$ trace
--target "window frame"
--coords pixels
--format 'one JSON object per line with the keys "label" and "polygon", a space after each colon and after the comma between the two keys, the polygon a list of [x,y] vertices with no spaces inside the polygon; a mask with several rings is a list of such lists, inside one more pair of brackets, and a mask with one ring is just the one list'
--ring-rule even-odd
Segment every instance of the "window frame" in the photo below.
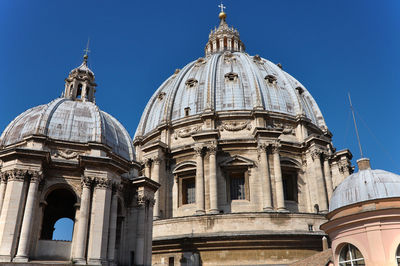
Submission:
{"label": "window frame", "polygon": [[[250,201],[250,197],[249,178],[249,172],[247,167],[232,167],[225,170],[225,173],[227,181],[227,190],[226,188],[227,194],[227,200],[228,202],[237,201],[242,201],[247,200],[245,201]],[[232,199],[231,189],[232,187],[232,175],[239,175],[237,174],[241,174],[243,175],[244,183],[244,194],[245,194],[243,199]]]}
{"label": "window frame", "polygon": [[187,205],[195,204],[196,202],[196,197],[194,197],[194,201],[190,203],[188,203],[186,194],[184,191],[185,182],[190,182],[187,180],[191,180],[192,183],[193,181],[194,186],[194,190],[196,190],[196,171],[191,170],[193,171],[189,171],[177,175],[178,181],[178,207],[181,207]]}
{"label": "window frame", "polygon": [[[338,260],[339,266],[345,266],[350,265],[347,263],[350,263],[351,266],[363,265],[365,266],[365,259],[363,255],[359,249],[354,245],[349,243],[345,243],[341,248],[339,253]],[[346,260],[346,258],[343,260],[342,261],[343,252],[346,251],[346,255],[348,251],[349,252],[350,258],[350,260]],[[361,258],[352,258],[353,252],[354,251],[358,251],[361,256]],[[363,264],[358,264],[358,262],[360,262],[363,261]],[[347,249],[347,250],[344,249],[348,248]],[[356,262],[356,264],[353,263]]]}

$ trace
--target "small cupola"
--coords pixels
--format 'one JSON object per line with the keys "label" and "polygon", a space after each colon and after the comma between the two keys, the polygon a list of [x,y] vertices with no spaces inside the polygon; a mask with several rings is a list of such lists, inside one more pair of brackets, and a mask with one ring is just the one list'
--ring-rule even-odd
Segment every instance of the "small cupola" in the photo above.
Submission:
{"label": "small cupola", "polygon": [[65,90],[63,96],[65,98],[81,101],[86,101],[95,102],[95,93],[97,84],[95,82],[95,78],[94,74],[87,65],[88,61],[88,56],[86,53],[83,58],[83,61],[81,65],[70,72],[68,76],[65,80]]}
{"label": "small cupola", "polygon": [[227,8],[222,4],[220,4],[221,11],[219,14],[220,23],[218,27],[211,31],[209,35],[209,39],[206,45],[205,50],[206,55],[209,55],[215,53],[228,51],[233,52],[245,52],[245,47],[241,40],[240,41],[240,36],[238,30],[228,26],[226,22],[226,18],[227,16],[223,9]]}

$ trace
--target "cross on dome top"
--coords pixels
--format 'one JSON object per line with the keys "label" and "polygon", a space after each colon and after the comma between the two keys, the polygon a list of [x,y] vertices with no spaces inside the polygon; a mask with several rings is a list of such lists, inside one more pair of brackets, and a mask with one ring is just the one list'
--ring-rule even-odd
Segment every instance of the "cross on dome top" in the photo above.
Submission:
{"label": "cross on dome top", "polygon": [[232,27],[229,27],[226,22],[227,15],[223,10],[227,8],[222,3],[218,6],[221,10],[220,14],[219,12],[220,23],[217,29],[211,30],[211,33],[209,35],[209,40],[205,47],[205,51],[206,55],[213,54],[213,53],[229,51],[232,52],[242,52],[246,49],[244,45],[240,39],[240,36],[238,31]]}

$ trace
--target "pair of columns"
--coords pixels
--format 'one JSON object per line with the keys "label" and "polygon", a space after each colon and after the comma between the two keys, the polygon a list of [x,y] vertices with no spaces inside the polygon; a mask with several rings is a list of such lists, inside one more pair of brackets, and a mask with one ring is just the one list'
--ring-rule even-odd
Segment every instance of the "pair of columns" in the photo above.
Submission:
{"label": "pair of columns", "polygon": [[[109,179],[83,177],[81,182],[82,184],[82,189],[80,209],[78,221],[76,238],[74,240],[75,247],[73,259],[74,263],[79,264],[86,264],[86,262],[96,264],[101,264],[105,261],[111,263],[115,263],[115,248],[117,221],[118,199],[116,184],[113,185]],[[95,201],[92,201],[92,186],[94,186]],[[88,236],[88,228],[89,216],[91,221],[90,231]],[[88,251],[87,257],[86,250]]]}
{"label": "pair of columns", "polygon": [[[27,262],[29,258],[29,248],[32,232],[32,227],[34,219],[34,210],[36,205],[39,183],[42,178],[42,171],[18,170],[10,170],[2,174],[0,189],[0,207],[1,211],[0,218],[0,261],[12,261],[13,246],[18,244],[16,256],[14,257],[13,261],[18,262]],[[24,209],[21,228],[19,234],[19,239],[15,239],[18,235],[18,230],[19,210],[21,210]],[[24,193],[24,183],[27,178],[29,180],[28,189],[26,196],[25,208],[23,205]]]}
{"label": "pair of columns", "polygon": [[282,180],[282,176],[279,151],[280,145],[281,144],[277,143],[272,144],[264,142],[266,143],[258,143],[258,150],[260,157],[260,171],[262,178],[263,204],[263,211],[273,211],[272,196],[271,182],[271,178],[269,168],[269,163],[268,154],[269,146],[273,147],[272,148],[273,159],[274,171],[275,182],[276,200],[277,198],[276,206],[278,211],[286,211],[284,200],[283,184]]}
{"label": "pair of columns", "polygon": [[[215,214],[219,213],[218,204],[218,186],[216,169],[217,167],[216,155],[217,151],[217,145],[208,145],[207,148],[209,155],[209,178],[210,204],[210,208],[209,213]],[[205,213],[204,183],[203,153],[202,155],[203,146],[195,146],[196,160],[196,207],[196,214],[200,215]]]}
{"label": "pair of columns", "polygon": [[[332,179],[329,162],[329,154],[317,149],[313,149],[310,154],[313,161],[314,170],[317,187],[318,196],[319,210],[321,212],[328,212],[328,202],[333,192],[333,186]],[[323,159],[323,163],[322,165],[321,159]],[[323,169],[322,167],[323,164]]]}

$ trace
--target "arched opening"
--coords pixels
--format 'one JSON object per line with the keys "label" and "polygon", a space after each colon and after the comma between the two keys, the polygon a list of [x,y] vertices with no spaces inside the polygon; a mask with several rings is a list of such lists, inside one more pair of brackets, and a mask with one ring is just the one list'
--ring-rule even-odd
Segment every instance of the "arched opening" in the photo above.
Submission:
{"label": "arched opening", "polygon": [[[55,240],[59,230],[62,231],[63,226],[65,230],[71,229],[68,236],[64,235],[63,237],[68,239],[58,239],[61,240],[65,240],[69,239],[72,240],[73,229],[75,214],[75,208],[76,198],[74,194],[69,190],[64,188],[53,190],[46,198],[46,202],[47,204],[44,211],[41,234],[41,240]],[[55,227],[56,222],[60,221],[58,225],[59,229]],[[66,218],[70,220],[69,222],[63,219],[61,218]],[[54,234],[56,229],[58,229],[56,235]]]}
{"label": "arched opening", "polygon": [[76,98],[80,99],[82,96],[82,84],[79,84],[77,90]]}
{"label": "arched opening", "polygon": [[400,245],[399,245],[396,252],[396,259],[397,265],[400,265]]}
{"label": "arched opening", "polygon": [[339,266],[364,266],[365,262],[362,254],[354,245],[347,243],[342,248],[339,255]]}
{"label": "arched opening", "polygon": [[58,220],[57,220],[54,226],[54,230],[52,240],[59,240],[68,241],[72,241],[72,237],[73,231],[74,222],[72,219],[68,218],[62,218]]}

